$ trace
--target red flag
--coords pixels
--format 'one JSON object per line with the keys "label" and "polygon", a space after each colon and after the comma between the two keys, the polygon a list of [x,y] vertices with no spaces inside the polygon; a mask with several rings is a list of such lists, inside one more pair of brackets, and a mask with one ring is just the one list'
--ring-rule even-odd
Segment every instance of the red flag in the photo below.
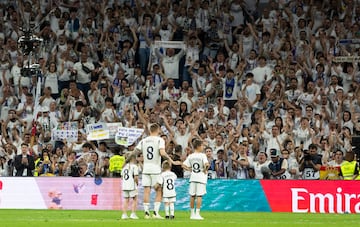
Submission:
{"label": "red flag", "polygon": [[35,140],[36,130],[37,125],[36,127],[36,123],[35,119],[33,119],[32,124],[31,134],[30,147],[32,148],[34,144]]}

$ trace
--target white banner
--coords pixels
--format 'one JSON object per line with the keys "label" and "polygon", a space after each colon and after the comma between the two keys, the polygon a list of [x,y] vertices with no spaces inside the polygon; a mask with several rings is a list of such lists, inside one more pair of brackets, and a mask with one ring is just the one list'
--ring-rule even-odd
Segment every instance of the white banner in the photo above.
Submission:
{"label": "white banner", "polygon": [[108,139],[109,137],[109,131],[107,128],[107,127],[106,123],[95,123],[93,124],[89,124],[86,126],[87,132],[87,140],[91,141],[94,140]]}
{"label": "white banner", "polygon": [[78,139],[78,122],[63,122],[58,124],[57,128],[54,128],[51,132],[51,136],[52,140],[57,141],[61,141],[65,139],[69,142],[76,142]]}
{"label": "white banner", "polygon": [[341,44],[360,44],[360,39],[340,39],[339,42]]}
{"label": "white banner", "polygon": [[122,127],[118,128],[118,131],[115,137],[115,143],[119,145],[128,146],[134,143],[143,133],[144,129],[136,128],[129,128]]}
{"label": "white banner", "polygon": [[155,48],[161,48],[159,47],[167,48],[184,49],[185,49],[186,46],[184,42],[182,41],[155,41]]}
{"label": "white banner", "polygon": [[40,101],[41,91],[41,83],[42,85],[41,77],[39,77],[37,83],[35,98],[34,103],[34,108],[33,119],[36,120],[37,118],[38,113],[40,108],[39,99]]}
{"label": "white banner", "polygon": [[339,62],[337,63],[346,62],[359,62],[360,60],[360,56],[339,56],[335,57],[331,60],[334,62]]}
{"label": "white banner", "polygon": [[54,141],[61,141],[65,139],[69,142],[76,142],[78,139],[78,130],[61,130],[53,129],[51,132],[51,139]]}
{"label": "white banner", "polygon": [[117,132],[118,132],[118,128],[122,126],[122,124],[120,123],[94,123],[96,124],[91,124],[87,125],[86,129],[87,131],[87,139],[90,140],[99,140],[110,139],[114,139]]}
{"label": "white banner", "polygon": [[115,138],[116,133],[118,132],[118,128],[121,127],[122,127],[122,123],[108,123],[106,124],[109,131],[109,139],[111,139]]}

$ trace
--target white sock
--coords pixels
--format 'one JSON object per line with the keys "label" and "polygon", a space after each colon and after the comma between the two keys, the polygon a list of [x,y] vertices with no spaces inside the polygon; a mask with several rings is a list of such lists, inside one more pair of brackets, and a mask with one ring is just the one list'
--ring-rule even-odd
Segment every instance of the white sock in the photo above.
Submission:
{"label": "white sock", "polygon": [[149,208],[150,204],[148,203],[143,203],[144,211],[148,213],[149,213]]}
{"label": "white sock", "polygon": [[167,216],[169,216],[169,205],[168,204],[164,204],[165,214]]}
{"label": "white sock", "polygon": [[195,208],[192,208],[191,211],[191,216],[194,216],[195,214]]}
{"label": "white sock", "polygon": [[174,208],[174,203],[170,203],[170,215],[173,216],[174,216],[175,206]]}
{"label": "white sock", "polygon": [[200,209],[196,209],[196,215],[200,215]]}
{"label": "white sock", "polygon": [[157,214],[159,214],[159,210],[160,208],[161,202],[155,202],[154,205],[154,212]]}

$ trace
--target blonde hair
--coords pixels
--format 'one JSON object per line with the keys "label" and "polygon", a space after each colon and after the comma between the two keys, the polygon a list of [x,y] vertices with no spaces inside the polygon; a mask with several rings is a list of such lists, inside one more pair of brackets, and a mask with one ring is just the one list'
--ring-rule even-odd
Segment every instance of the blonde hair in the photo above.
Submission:
{"label": "blonde hair", "polygon": [[172,166],[170,162],[168,161],[164,161],[162,164],[162,169],[165,170],[170,170]]}
{"label": "blonde hair", "polygon": [[127,164],[131,162],[131,160],[135,159],[136,161],[136,154],[133,152],[128,152],[124,154],[125,160],[124,165],[123,163],[123,167]]}

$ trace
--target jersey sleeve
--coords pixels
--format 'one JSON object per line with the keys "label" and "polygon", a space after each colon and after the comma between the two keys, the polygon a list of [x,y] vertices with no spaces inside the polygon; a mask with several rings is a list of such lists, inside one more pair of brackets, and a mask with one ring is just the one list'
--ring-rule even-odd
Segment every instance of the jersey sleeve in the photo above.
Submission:
{"label": "jersey sleeve", "polygon": [[142,145],[143,141],[140,141],[135,148],[137,150],[142,151]]}
{"label": "jersey sleeve", "polygon": [[133,172],[134,176],[138,176],[139,174],[139,169],[137,165],[133,165]]}
{"label": "jersey sleeve", "polygon": [[158,176],[158,179],[156,183],[161,184],[159,185],[163,185],[164,181],[164,177],[162,173],[159,178]]}
{"label": "jersey sleeve", "polygon": [[159,138],[159,151],[161,149],[165,149],[165,140],[163,138]]}

